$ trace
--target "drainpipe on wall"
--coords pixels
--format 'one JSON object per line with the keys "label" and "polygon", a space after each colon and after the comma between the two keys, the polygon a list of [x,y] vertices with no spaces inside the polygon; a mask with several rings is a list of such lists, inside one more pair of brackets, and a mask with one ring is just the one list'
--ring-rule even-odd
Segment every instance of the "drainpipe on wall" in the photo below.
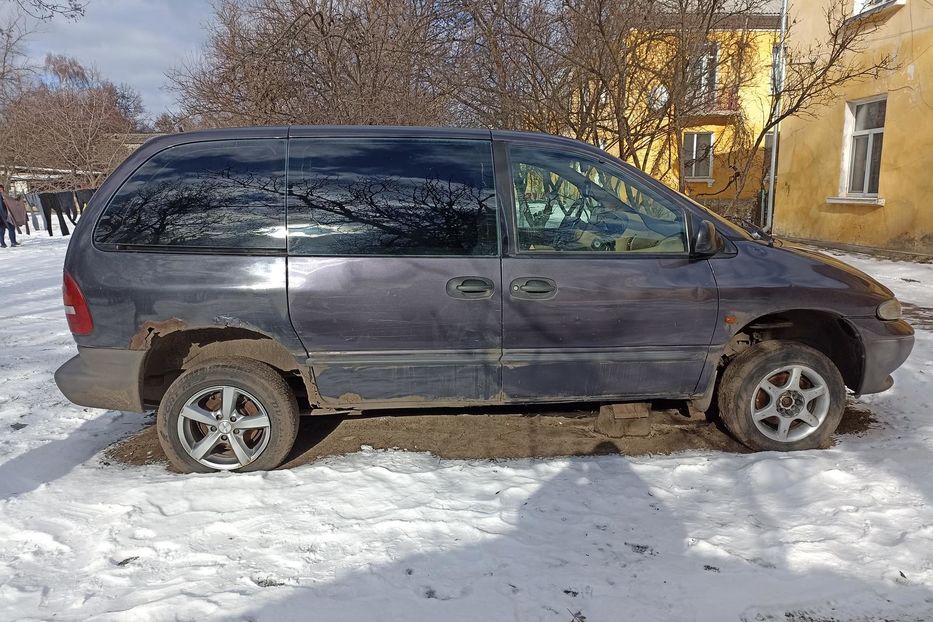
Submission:
{"label": "drainpipe on wall", "polygon": [[[782,0],[779,47],[776,61],[777,65],[775,73],[775,108],[776,116],[780,118],[781,110],[781,96],[784,79],[784,50],[787,25],[787,16],[788,0]],[[773,226],[775,188],[780,122],[777,122],[772,131],[772,139],[769,178],[769,187],[763,228],[770,232]]]}

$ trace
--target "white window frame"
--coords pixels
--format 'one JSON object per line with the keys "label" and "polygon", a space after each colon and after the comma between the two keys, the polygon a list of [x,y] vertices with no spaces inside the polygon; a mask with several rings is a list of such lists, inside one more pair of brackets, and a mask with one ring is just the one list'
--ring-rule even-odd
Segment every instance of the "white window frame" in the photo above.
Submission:
{"label": "white window frame", "polygon": [[853,10],[852,15],[855,16],[875,10],[897,6],[903,6],[906,4],[906,0],[853,0]]}
{"label": "white window frame", "polygon": [[[863,189],[867,190],[870,174],[871,150],[875,135],[884,133],[885,127],[866,130],[855,131],[855,118],[857,106],[888,100],[887,93],[862,99],[847,102],[845,112],[841,170],[839,192],[839,197],[868,198],[877,198],[879,193],[849,191],[854,153],[852,148],[855,136],[869,135],[865,168],[865,176]],[[887,126],[887,114],[884,125]]]}
{"label": "white window frame", "polygon": [[[696,93],[698,103],[709,104],[715,104],[719,83],[719,71],[720,45],[718,41],[707,41],[701,54],[698,58],[692,79],[697,80]],[[708,78],[712,76],[711,84]],[[712,67],[709,66],[712,60]]]}
{"label": "white window frame", "polygon": [[688,173],[686,164],[684,167],[684,179],[690,181],[703,181],[712,183],[714,179],[714,163],[715,143],[716,137],[715,132],[709,131],[684,131],[684,140],[689,135],[694,135],[690,157],[684,159],[692,161],[690,167],[691,171],[695,170],[696,160],[696,146],[697,142],[695,137],[698,135],[708,134],[710,137],[709,162],[709,172],[708,176],[696,176]]}

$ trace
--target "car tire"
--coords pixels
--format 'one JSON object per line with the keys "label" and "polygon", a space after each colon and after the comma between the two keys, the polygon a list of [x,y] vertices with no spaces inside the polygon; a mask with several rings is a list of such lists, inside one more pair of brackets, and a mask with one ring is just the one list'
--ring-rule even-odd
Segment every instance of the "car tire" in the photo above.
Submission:
{"label": "car tire", "polygon": [[240,472],[270,470],[280,465],[293,447],[298,428],[298,408],[294,394],[277,371],[265,364],[247,359],[232,358],[212,361],[186,371],[171,384],[161,401],[157,416],[157,429],[160,443],[172,466],[183,473],[232,470]]}
{"label": "car tire", "polygon": [[737,356],[726,367],[719,389],[719,411],[723,423],[739,442],[754,450],[789,451],[829,447],[832,443],[832,436],[842,418],[846,400],[845,384],[839,371],[830,359],[812,347],[794,341],[772,340],[752,345]]}

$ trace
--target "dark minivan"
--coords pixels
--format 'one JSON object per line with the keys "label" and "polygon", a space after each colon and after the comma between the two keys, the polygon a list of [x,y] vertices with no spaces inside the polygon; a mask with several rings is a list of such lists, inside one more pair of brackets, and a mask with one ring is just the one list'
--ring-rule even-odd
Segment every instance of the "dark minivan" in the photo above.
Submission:
{"label": "dark minivan", "polygon": [[793,450],[825,446],[843,415],[847,387],[857,395],[885,391],[912,348],[913,333],[890,289],[840,261],[733,225],[632,167],[587,144],[548,135],[484,130],[365,127],[274,127],[215,130],[164,136],[151,140],[124,162],[96,193],[71,241],[64,267],[64,304],[79,353],[56,372],[56,383],[71,402],[129,412],[158,407],[158,434],[172,465],[183,471],[272,469],[284,460],[295,439],[299,415],[370,409],[577,401],[636,402],[659,398],[689,400],[705,411],[716,397],[722,421],[742,443],[756,450]]}

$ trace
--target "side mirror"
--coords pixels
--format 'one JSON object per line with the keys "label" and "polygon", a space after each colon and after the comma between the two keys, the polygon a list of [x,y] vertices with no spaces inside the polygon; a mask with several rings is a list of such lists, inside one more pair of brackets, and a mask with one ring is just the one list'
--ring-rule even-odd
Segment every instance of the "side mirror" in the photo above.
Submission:
{"label": "side mirror", "polygon": [[693,255],[701,257],[709,257],[717,254],[725,249],[725,241],[716,229],[714,224],[707,220],[703,220],[699,224],[694,240],[693,247]]}

